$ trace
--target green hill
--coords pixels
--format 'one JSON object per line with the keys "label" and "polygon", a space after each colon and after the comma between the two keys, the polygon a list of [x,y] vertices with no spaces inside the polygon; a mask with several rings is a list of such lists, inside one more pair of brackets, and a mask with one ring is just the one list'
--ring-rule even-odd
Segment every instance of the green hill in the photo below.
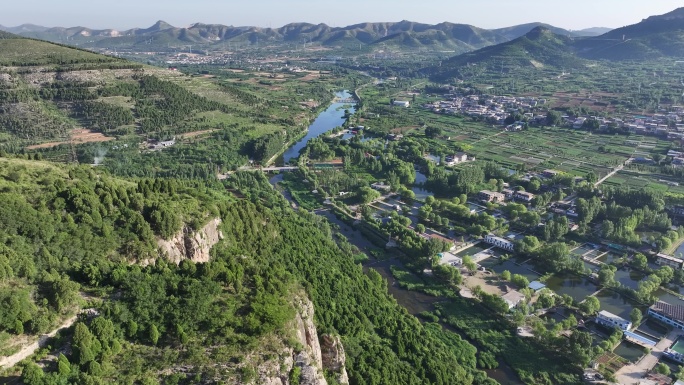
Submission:
{"label": "green hill", "polygon": [[[126,164],[120,172],[131,173],[130,158],[135,156],[140,163],[137,173],[148,176],[150,171],[143,171],[145,159],[158,161],[152,168],[154,173],[171,173],[178,176],[215,175],[216,169],[204,164],[187,165],[174,155],[167,156],[167,152],[183,151],[188,141],[179,141],[178,146],[160,155],[140,154],[139,147],[148,147],[143,141],[168,140],[189,132],[217,132],[213,135],[204,135],[203,149],[193,146],[193,155],[216,159],[217,165],[228,168],[244,165],[253,150],[250,143],[262,136],[285,132],[288,138],[297,137],[305,126],[301,122],[311,111],[302,112],[299,101],[314,98],[323,102],[333,97],[321,81],[295,85],[301,97],[272,101],[273,95],[265,91],[257,97],[251,84],[225,84],[216,79],[199,76],[193,77],[174,71],[147,66],[62,45],[8,35],[9,39],[0,40],[0,152],[19,153],[31,150],[56,161],[76,161],[92,163],[97,153],[115,148],[126,153],[119,153],[121,162]],[[224,137],[231,137],[232,151],[225,151]],[[279,144],[276,153],[285,140],[276,136]],[[174,171],[166,171],[172,163]]]}
{"label": "green hill", "polygon": [[570,37],[576,36],[577,35],[573,32],[544,23],[538,22],[532,22],[534,23],[529,23],[517,25],[509,27],[494,29],[491,31],[503,36],[510,40],[514,40],[515,39],[523,36],[533,29],[539,27],[545,28],[555,34],[563,36]]}
{"label": "green hill", "polygon": [[599,36],[579,40],[574,44],[579,55],[586,58],[595,59],[622,60],[642,60],[669,57],[681,58],[684,54],[684,8],[679,8],[667,14],[649,17],[636,24],[618,28]]}
{"label": "green hill", "polygon": [[22,24],[22,25],[11,27],[0,26],[0,30],[16,34],[36,32],[44,31],[50,29],[47,27],[31,24]]}
{"label": "green hill", "polygon": [[431,69],[434,79],[446,79],[458,77],[459,68],[474,66],[495,71],[507,71],[517,68],[542,68],[546,67],[561,68],[577,68],[585,65],[585,61],[575,56],[572,51],[573,41],[567,37],[553,34],[550,30],[542,27],[536,27],[524,36],[509,42],[487,47],[471,52],[456,56],[443,63],[440,67],[435,67]]}
{"label": "green hill", "polygon": [[123,62],[123,60],[96,54],[90,51],[82,50],[38,40],[22,38],[16,35],[0,32],[0,65],[5,66],[22,66],[55,65],[96,64]]}
{"label": "green hill", "polygon": [[613,30],[613,28],[601,27],[591,27],[593,28],[588,28],[580,30],[576,30],[570,31],[574,34],[578,36],[598,36],[604,34]]}
{"label": "green hill", "polygon": [[13,39],[20,38],[20,37],[11,33],[3,31],[0,31],[0,39]]}
{"label": "green hill", "polygon": [[[0,158],[0,279],[0,329],[2,354],[15,354],[19,336],[31,340],[68,320],[82,308],[93,309],[46,346],[45,353],[1,373],[0,382],[12,383],[20,379],[31,385],[61,383],[123,384],[138,383],[274,383],[282,378],[311,383],[337,383],[344,370],[354,385],[375,377],[377,384],[493,384],[476,366],[476,348],[435,324],[423,324],[400,307],[387,292],[386,282],[375,272],[366,275],[353,259],[351,244],[333,241],[329,225],[292,210],[261,174],[239,173],[232,185],[168,179],[121,180],[91,167],[57,167],[49,163]],[[220,230],[223,239],[212,245],[210,261],[200,262],[185,258],[176,266],[158,246],[162,239],[187,236],[187,242]],[[225,190],[240,184],[251,186],[242,193],[259,195],[268,205],[238,199]],[[316,362],[323,352],[341,354],[339,360]]]}
{"label": "green hill", "polygon": [[479,48],[499,43],[506,41],[506,39],[490,31],[481,29],[468,25],[445,23],[436,25],[432,28],[413,28],[408,31],[404,31],[381,38],[373,42],[373,45],[378,45],[391,47],[398,50],[405,49],[412,49],[451,50],[460,53],[469,52]]}

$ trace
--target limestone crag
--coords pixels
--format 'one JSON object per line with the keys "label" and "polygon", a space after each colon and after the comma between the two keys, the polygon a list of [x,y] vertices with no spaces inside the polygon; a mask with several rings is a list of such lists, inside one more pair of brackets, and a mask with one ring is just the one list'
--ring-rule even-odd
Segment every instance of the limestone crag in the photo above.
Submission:
{"label": "limestone crag", "polygon": [[338,383],[343,385],[349,383],[348,375],[345,368],[346,360],[346,355],[339,336],[321,335],[321,352],[323,367],[326,370],[330,373],[336,373]]}
{"label": "limestone crag", "polygon": [[296,297],[294,302],[297,312],[292,326],[294,330],[296,339],[302,349],[296,352],[293,348],[287,348],[277,358],[261,364],[257,369],[258,377],[256,383],[270,385],[290,385],[290,374],[295,367],[300,367],[300,375],[297,382],[301,385],[328,385],[323,373],[324,368],[334,374],[341,385],[348,385],[348,378],[345,367],[346,356],[339,338],[327,335],[319,337],[314,321],[314,305],[306,296]]}
{"label": "limestone crag", "polygon": [[311,361],[319,368],[323,368],[320,343],[319,341],[316,327],[313,322],[314,316],[314,308],[313,303],[307,298],[297,300],[296,306],[298,310],[296,318],[295,317],[297,338],[307,350],[311,357]]}
{"label": "limestone crag", "polygon": [[300,385],[328,385],[323,375],[323,369],[321,349],[318,335],[316,327],[314,323],[314,307],[312,302],[307,298],[299,298],[295,304],[298,311],[295,320],[295,330],[298,341],[305,348],[294,356],[294,365],[301,367]]}
{"label": "limestone crag", "polygon": [[169,240],[159,239],[158,244],[160,251],[167,256],[169,260],[177,264],[184,259],[189,259],[195,262],[202,263],[210,261],[210,249],[224,237],[219,228],[221,222],[221,218],[215,218],[208,223],[201,229],[197,231],[193,231],[186,226]]}

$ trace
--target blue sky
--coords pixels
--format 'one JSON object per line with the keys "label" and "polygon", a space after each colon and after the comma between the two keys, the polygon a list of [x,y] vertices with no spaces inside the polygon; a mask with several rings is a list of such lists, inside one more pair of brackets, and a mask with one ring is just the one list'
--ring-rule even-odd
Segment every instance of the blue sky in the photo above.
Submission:
{"label": "blue sky", "polygon": [[325,23],[334,26],[341,26],[363,22],[408,20],[429,23],[449,22],[469,24],[484,28],[496,28],[537,21],[545,22],[562,28],[577,29],[602,26],[615,28],[635,23],[648,16],[666,13],[684,5],[680,0],[437,0],[174,0],[20,0],[16,1],[6,1],[0,14],[0,24],[8,26],[30,23],[48,26],[84,26],[94,28],[106,28],[123,29],[135,27],[146,27],[161,19],[177,26],[187,26],[194,22],[215,23],[238,26],[249,25],[278,27],[291,22]]}

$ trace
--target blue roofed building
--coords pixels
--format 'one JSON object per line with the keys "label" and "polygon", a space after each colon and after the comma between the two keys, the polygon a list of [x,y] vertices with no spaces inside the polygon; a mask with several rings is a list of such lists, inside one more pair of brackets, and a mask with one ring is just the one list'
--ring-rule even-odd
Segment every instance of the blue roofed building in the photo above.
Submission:
{"label": "blue roofed building", "polygon": [[537,292],[547,287],[546,286],[546,285],[538,281],[531,281],[528,287],[534,291],[535,292]]}

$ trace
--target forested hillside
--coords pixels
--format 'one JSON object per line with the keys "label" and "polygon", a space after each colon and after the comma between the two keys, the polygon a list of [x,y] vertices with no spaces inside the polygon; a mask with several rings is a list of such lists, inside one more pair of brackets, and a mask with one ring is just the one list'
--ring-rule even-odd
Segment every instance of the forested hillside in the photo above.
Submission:
{"label": "forested hillside", "polygon": [[[34,157],[59,162],[102,163],[106,156],[111,170],[121,175],[144,177],[167,176],[187,178],[211,178],[218,172],[244,165],[251,158],[259,162],[267,161],[282,150],[285,144],[299,137],[315,111],[301,103],[325,104],[334,97],[333,92],[347,79],[330,76],[299,82],[306,74],[292,76],[292,80],[266,89],[220,70],[214,70],[216,75],[198,73],[187,75],[174,70],[151,67],[60,45],[4,33],[0,45],[0,154],[35,153]],[[155,146],[163,140],[174,144],[160,152]]]}
{"label": "forested hillside", "polygon": [[[283,349],[302,350],[292,337],[291,322],[297,311],[296,298],[310,297],[316,309],[315,322],[322,333],[341,336],[346,353],[350,383],[357,384],[484,384],[489,382],[484,373],[475,370],[475,347],[435,325],[422,325],[388,296],[385,283],[377,273],[365,274],[353,261],[353,248],[345,241],[333,242],[329,226],[316,216],[292,211],[261,174],[239,174],[233,183],[247,194],[248,200],[233,198],[222,184],[156,179],[122,181],[87,167],[58,168],[48,163],[4,158],[0,164],[0,212],[2,248],[0,264],[4,284],[0,288],[0,339],[4,355],[12,353],[12,343],[18,335],[44,333],[84,306],[95,308],[90,316],[83,317],[38,357],[42,366],[27,364],[21,373],[25,384],[90,383],[213,383],[247,383],[255,379],[263,363],[278,358]],[[176,233],[184,225],[196,230],[213,217],[221,217],[224,239],[213,248],[211,262],[198,264],[186,259],[177,267],[158,254],[156,239]],[[4,378],[9,379],[15,371],[9,371]]]}
{"label": "forested hillside", "polygon": [[535,69],[539,70],[545,67],[554,68],[583,68],[587,62],[574,55],[573,48],[573,41],[568,37],[554,34],[551,30],[544,27],[536,27],[525,35],[514,40],[453,57],[441,65],[430,70],[433,78],[441,80],[453,78],[461,78],[463,74],[471,71],[471,66],[476,71],[509,72],[521,68]]}

